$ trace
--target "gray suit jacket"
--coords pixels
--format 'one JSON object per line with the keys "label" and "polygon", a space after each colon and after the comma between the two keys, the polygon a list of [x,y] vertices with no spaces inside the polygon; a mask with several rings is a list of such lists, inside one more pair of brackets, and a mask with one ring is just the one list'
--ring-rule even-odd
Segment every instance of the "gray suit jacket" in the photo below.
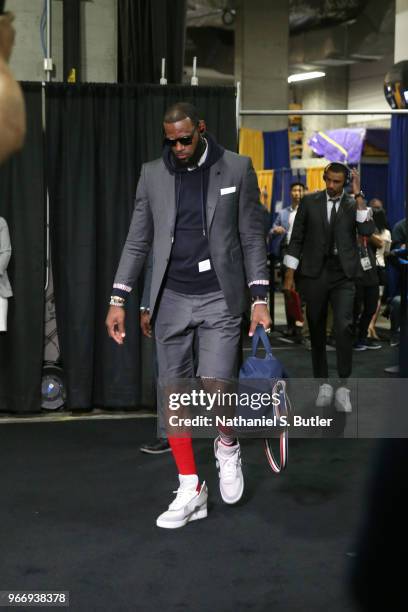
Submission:
{"label": "gray suit jacket", "polygon": [[[206,208],[207,214],[207,232],[212,263],[230,311],[234,315],[240,315],[246,308],[246,282],[267,281],[266,251],[263,214],[259,198],[257,178],[250,159],[226,150],[223,155],[210,169]],[[157,301],[170,257],[176,221],[175,188],[175,177],[168,170],[161,158],[143,165],[137,189],[134,211],[129,231],[115,278],[114,286],[130,291],[141,272],[145,259],[153,243],[153,259],[150,298],[150,307],[153,317],[157,306]]]}
{"label": "gray suit jacket", "polygon": [[4,218],[0,217],[0,297],[5,298],[11,297],[13,295],[6,270],[11,256],[11,246],[9,232],[7,224]]}

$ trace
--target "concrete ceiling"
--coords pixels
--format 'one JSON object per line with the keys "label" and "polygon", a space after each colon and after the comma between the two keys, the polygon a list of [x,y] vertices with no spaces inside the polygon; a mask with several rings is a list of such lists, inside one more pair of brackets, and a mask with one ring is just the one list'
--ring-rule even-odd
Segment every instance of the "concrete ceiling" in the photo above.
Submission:
{"label": "concrete ceiling", "polygon": [[[289,0],[289,26],[291,32],[299,32],[315,28],[331,26],[357,18],[370,2],[365,0]],[[188,0],[187,5],[187,27],[233,27],[234,15],[240,2],[232,0]]]}
{"label": "concrete ceiling", "polygon": [[[343,66],[361,62],[374,62],[392,54],[394,45],[395,0],[289,0],[289,23],[290,33],[289,62],[290,70],[306,70],[318,66]],[[193,55],[197,55],[199,64],[223,73],[232,74],[234,62],[234,25],[237,3],[232,0],[188,0],[186,64]]]}

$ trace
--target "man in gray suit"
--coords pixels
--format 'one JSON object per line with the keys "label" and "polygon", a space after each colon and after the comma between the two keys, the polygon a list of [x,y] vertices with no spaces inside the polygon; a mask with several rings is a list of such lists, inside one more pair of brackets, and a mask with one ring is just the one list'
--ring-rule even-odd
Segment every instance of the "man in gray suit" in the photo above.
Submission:
{"label": "man in gray suit", "polygon": [[[120,345],[125,339],[125,301],[142,269],[143,264],[153,242],[153,259],[150,306],[156,344],[159,376],[163,380],[194,378],[193,347],[194,333],[198,335],[199,349],[197,375],[203,379],[230,379],[235,375],[242,314],[247,307],[246,290],[248,285],[252,296],[251,336],[259,323],[268,329],[271,324],[266,297],[268,283],[263,218],[256,175],[248,158],[223,149],[208,133],[203,134],[198,112],[191,104],[180,102],[166,110],[163,123],[165,136],[162,158],[143,165],[137,189],[134,213],[115,279],[106,323],[109,335]],[[162,528],[176,528],[207,515],[207,486],[199,481],[190,438],[168,437],[178,469],[180,485],[175,499],[155,523]],[[227,431],[221,431],[215,442],[216,463],[219,471],[221,497],[227,504],[234,504],[241,498],[244,486],[241,464],[239,442]]]}

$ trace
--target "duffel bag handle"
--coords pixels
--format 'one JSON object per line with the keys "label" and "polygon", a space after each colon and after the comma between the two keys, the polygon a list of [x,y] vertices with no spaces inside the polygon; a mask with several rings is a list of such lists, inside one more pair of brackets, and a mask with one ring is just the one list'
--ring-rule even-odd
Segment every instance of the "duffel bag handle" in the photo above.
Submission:
{"label": "duffel bag handle", "polygon": [[266,352],[270,355],[272,355],[272,348],[268,337],[262,325],[258,324],[252,338],[252,356],[256,356],[256,354],[259,342],[261,341],[263,345]]}

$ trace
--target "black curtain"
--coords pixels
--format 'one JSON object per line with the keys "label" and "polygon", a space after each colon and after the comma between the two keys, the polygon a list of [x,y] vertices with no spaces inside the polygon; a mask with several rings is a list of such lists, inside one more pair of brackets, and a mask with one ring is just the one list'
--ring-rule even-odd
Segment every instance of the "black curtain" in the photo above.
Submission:
{"label": "black curtain", "polygon": [[24,149],[0,168],[0,215],[6,219],[11,234],[12,255],[8,271],[14,294],[9,300],[8,331],[0,334],[0,411],[26,413],[40,411],[41,383],[41,375],[43,359],[44,334],[45,234],[45,205],[43,152],[44,148],[42,122],[41,83],[23,85],[27,111],[27,137]]}
{"label": "black curtain", "polygon": [[183,74],[186,18],[186,0],[118,0],[118,78],[119,82],[148,83],[158,83],[161,75],[161,58],[166,58],[166,77],[169,83],[181,83]]}
{"label": "black curtain", "polygon": [[[137,406],[140,402],[142,369],[138,320],[139,288],[132,292],[127,313],[127,340],[124,347],[118,347],[107,336],[104,323],[114,275],[129,226],[138,176],[142,162],[156,158],[161,154],[162,132],[162,117],[167,106],[178,100],[189,100],[197,106],[209,129],[221,144],[234,150],[236,146],[235,115],[235,92],[233,88],[94,85],[88,84],[77,85],[47,84],[47,162],[51,209],[52,253],[57,322],[62,359],[67,381],[69,408]],[[151,360],[142,367],[152,368]]]}
{"label": "black curtain", "polygon": [[122,350],[107,337],[104,324],[114,272],[128,228],[135,189],[135,168],[140,165],[136,135],[143,118],[137,116],[133,108],[134,100],[125,95],[125,90],[113,86],[95,85],[57,85],[47,85],[47,161],[51,208],[52,257],[57,324],[61,355],[68,388],[68,404],[70,408],[88,408],[94,406],[132,406],[138,403],[140,384],[140,368],[138,342],[137,291],[131,295],[127,318],[128,338]]}

